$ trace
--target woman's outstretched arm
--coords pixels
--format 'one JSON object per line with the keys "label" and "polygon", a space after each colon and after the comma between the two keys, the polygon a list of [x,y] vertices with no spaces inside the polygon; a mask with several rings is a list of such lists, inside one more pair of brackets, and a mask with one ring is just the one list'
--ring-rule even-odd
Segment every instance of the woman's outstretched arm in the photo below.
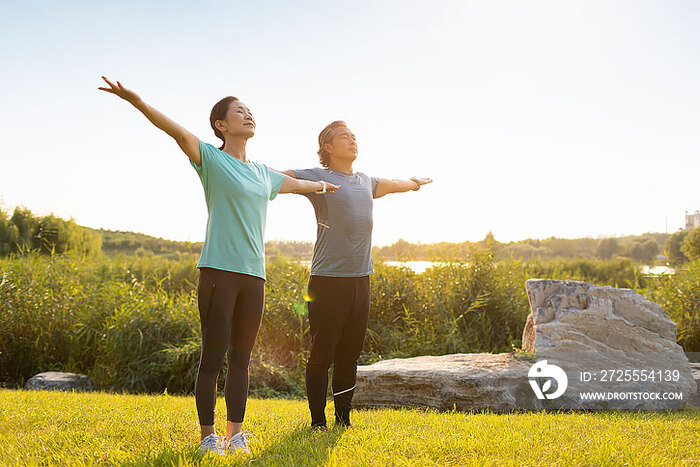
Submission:
{"label": "woman's outstretched arm", "polygon": [[293,178],[287,175],[284,180],[279,193],[319,193],[317,194],[333,193],[341,187],[324,181],[310,181]]}
{"label": "woman's outstretched arm", "polygon": [[201,166],[201,157],[198,138],[181,126],[159,111],[144,102],[142,98],[133,91],[126,88],[118,81],[114,84],[104,76],[101,77],[110,87],[99,87],[98,89],[114,94],[130,103],[141,112],[157,127],[173,137],[182,150],[192,162]]}

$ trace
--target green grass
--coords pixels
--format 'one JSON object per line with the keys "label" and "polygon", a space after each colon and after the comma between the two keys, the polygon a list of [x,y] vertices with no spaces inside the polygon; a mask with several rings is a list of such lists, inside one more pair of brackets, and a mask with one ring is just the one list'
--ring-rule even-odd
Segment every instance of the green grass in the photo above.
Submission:
{"label": "green grass", "polygon": [[[700,409],[660,413],[628,413],[624,412],[475,414],[448,413],[414,410],[360,410],[353,413],[353,428],[313,434],[309,431],[306,401],[249,399],[245,427],[257,436],[251,457],[202,458],[195,452],[199,439],[194,398],[190,396],[149,395],[126,395],[102,393],[65,393],[38,391],[0,390],[0,464],[5,465],[329,465],[431,466],[436,465],[696,465],[700,462]],[[218,432],[222,434],[225,426],[225,403],[219,398],[216,411]]]}

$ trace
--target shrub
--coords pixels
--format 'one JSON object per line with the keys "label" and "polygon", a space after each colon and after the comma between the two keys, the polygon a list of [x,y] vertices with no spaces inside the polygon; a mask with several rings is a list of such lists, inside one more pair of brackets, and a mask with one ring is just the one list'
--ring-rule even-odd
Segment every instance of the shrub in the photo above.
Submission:
{"label": "shrub", "polygon": [[700,259],[696,259],[677,269],[675,275],[664,275],[649,279],[651,282],[648,287],[639,291],[647,298],[661,305],[665,311],[678,327],[678,342],[686,352],[700,352]]}
{"label": "shrub", "polygon": [[[52,370],[88,373],[101,387],[133,392],[192,392],[200,356],[201,336],[196,294],[197,275],[195,255],[184,254],[173,260],[151,255],[86,257],[77,253],[45,255],[35,252],[0,259],[0,379],[19,385],[37,372]],[[700,351],[700,259],[688,263],[673,276],[642,278],[631,260],[593,260],[563,259],[527,262],[512,259],[495,261],[490,250],[472,246],[463,260],[447,258],[422,274],[376,262],[371,284],[371,305],[369,326],[361,364],[389,358],[462,352],[506,352],[519,345],[525,320],[529,310],[524,284],[529,277],[584,280],[601,285],[632,287],[662,306],[679,327],[678,341],[686,351]],[[252,394],[298,396],[304,395],[304,369],[310,342],[305,296],[310,270],[298,262],[277,258],[267,264],[266,303],[260,333],[251,358],[250,387]],[[220,384],[225,376],[225,369],[220,374]]]}

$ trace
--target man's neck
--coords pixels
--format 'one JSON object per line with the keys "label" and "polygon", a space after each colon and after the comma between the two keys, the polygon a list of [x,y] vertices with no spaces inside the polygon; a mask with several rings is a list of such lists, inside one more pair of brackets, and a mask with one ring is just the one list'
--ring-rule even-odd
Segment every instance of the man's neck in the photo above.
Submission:
{"label": "man's neck", "polygon": [[343,173],[348,175],[352,175],[353,173],[352,161],[347,162],[343,162],[331,161],[328,166],[331,171]]}

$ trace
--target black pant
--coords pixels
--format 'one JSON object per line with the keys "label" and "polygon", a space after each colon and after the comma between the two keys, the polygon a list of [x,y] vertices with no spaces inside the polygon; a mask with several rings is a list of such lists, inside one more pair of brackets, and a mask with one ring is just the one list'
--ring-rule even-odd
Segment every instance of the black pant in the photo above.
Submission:
{"label": "black pant", "polygon": [[248,366],[251,354],[260,326],[263,311],[264,297],[264,279],[250,275],[209,268],[201,268],[198,290],[198,304],[202,333],[202,350],[195,387],[195,398],[200,424],[207,426],[214,425],[214,413],[217,392],[216,383],[226,353],[228,366],[225,385],[225,396],[227,411],[227,420],[234,422],[243,422],[248,390]]}
{"label": "black pant", "polygon": [[334,365],[332,385],[336,416],[336,420],[349,421],[349,414],[355,385],[357,362],[363,346],[368,322],[370,302],[369,276],[355,277],[330,277],[313,275],[310,280],[308,290],[309,298],[308,307],[312,346],[306,369],[306,390],[313,424],[326,424],[325,410],[329,366]]}

